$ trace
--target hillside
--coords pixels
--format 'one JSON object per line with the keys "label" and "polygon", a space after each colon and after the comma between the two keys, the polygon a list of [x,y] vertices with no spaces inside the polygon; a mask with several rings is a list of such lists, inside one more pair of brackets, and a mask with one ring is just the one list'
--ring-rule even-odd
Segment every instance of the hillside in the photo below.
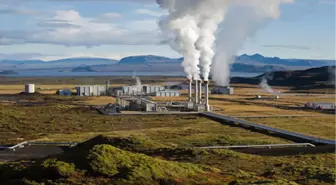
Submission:
{"label": "hillside", "polygon": [[247,78],[235,77],[231,79],[231,83],[243,83],[252,84],[256,85],[260,83],[261,79],[266,78],[269,85],[278,86],[291,86],[297,89],[302,89],[325,88],[331,88],[336,86],[334,82],[335,78],[335,66],[330,67],[326,66],[324,67],[312,68],[305,70],[281,71],[272,72],[268,72],[256,77],[251,78]]}

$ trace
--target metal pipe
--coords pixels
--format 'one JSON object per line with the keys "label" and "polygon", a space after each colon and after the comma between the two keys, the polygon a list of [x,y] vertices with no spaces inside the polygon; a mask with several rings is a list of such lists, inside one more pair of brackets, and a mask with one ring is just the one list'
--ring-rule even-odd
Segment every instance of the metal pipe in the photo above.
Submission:
{"label": "metal pipe", "polygon": [[202,82],[203,81],[199,80],[199,104],[203,103],[202,102]]}
{"label": "metal pipe", "polygon": [[195,104],[199,103],[198,102],[198,82],[199,81],[195,80]]}
{"label": "metal pipe", "polygon": [[189,102],[193,101],[192,100],[192,79],[189,79],[189,83],[188,92]]}
{"label": "metal pipe", "polygon": [[209,102],[209,97],[208,99],[209,93],[209,89],[208,88],[209,82],[208,81],[204,81],[205,85],[204,84],[205,88],[205,101],[204,99],[205,103],[205,111],[210,111]]}

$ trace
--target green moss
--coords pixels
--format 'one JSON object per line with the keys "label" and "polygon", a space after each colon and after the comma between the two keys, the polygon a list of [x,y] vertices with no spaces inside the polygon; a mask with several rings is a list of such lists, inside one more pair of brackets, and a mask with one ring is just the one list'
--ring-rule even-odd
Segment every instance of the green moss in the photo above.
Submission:
{"label": "green moss", "polygon": [[334,183],[336,179],[336,172],[335,168],[320,167],[314,166],[301,166],[290,164],[285,164],[283,168],[283,171],[287,172],[289,175],[294,176],[302,176],[307,179],[315,179],[321,181],[321,182]]}
{"label": "green moss", "polygon": [[147,156],[143,154],[138,154],[125,151],[121,150],[110,145],[96,145],[90,152],[88,159],[91,170],[95,173],[106,176],[125,179],[129,179],[133,181],[144,180],[148,182],[154,182],[160,179],[165,180],[190,177],[199,174],[203,174],[207,172],[213,172],[217,169],[211,169],[203,166],[186,163],[182,163],[162,160]]}
{"label": "green moss", "polygon": [[45,160],[42,164],[42,167],[46,170],[49,175],[56,177],[69,177],[75,173],[75,165],[71,163],[67,163],[62,161],[57,161],[57,160],[53,158]]}

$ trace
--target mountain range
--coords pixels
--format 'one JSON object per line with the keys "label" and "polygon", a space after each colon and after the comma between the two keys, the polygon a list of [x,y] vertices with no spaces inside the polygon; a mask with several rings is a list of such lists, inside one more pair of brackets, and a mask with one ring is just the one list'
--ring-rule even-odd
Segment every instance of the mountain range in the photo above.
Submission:
{"label": "mountain range", "polygon": [[[35,60],[0,60],[0,71],[2,70],[18,72],[28,70],[45,70],[49,69],[61,71],[84,72],[131,72],[135,71],[144,72],[167,72],[171,71],[178,72],[182,72],[181,62],[183,61],[183,58],[170,58],[159,56],[146,55],[142,56],[131,56],[123,58],[120,60],[101,58],[69,58],[58,60],[49,61]],[[286,70],[305,69],[313,67],[317,67],[335,65],[335,60],[318,60],[296,59],[283,59],[276,57],[266,57],[259,54],[249,55],[244,54],[236,57],[235,63],[231,66],[231,70],[237,72],[256,72],[261,73],[265,72]]]}

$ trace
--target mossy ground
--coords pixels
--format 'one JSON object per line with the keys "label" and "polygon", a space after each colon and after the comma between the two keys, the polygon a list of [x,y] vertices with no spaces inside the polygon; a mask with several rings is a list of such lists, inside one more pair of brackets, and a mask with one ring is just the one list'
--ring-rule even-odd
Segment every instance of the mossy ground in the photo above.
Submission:
{"label": "mossy ground", "polygon": [[235,184],[239,185],[258,184],[272,185],[319,184],[333,184],[335,179],[334,154],[297,155],[291,156],[260,156],[240,153],[226,149],[208,150],[193,148],[174,147],[154,148],[152,145],[153,141],[140,139],[133,137],[122,138],[100,136],[70,149],[63,154],[36,161],[30,161],[12,162],[0,164],[0,179],[6,184],[95,184],[99,185],[106,184],[145,184],[161,185],[180,184]]}

